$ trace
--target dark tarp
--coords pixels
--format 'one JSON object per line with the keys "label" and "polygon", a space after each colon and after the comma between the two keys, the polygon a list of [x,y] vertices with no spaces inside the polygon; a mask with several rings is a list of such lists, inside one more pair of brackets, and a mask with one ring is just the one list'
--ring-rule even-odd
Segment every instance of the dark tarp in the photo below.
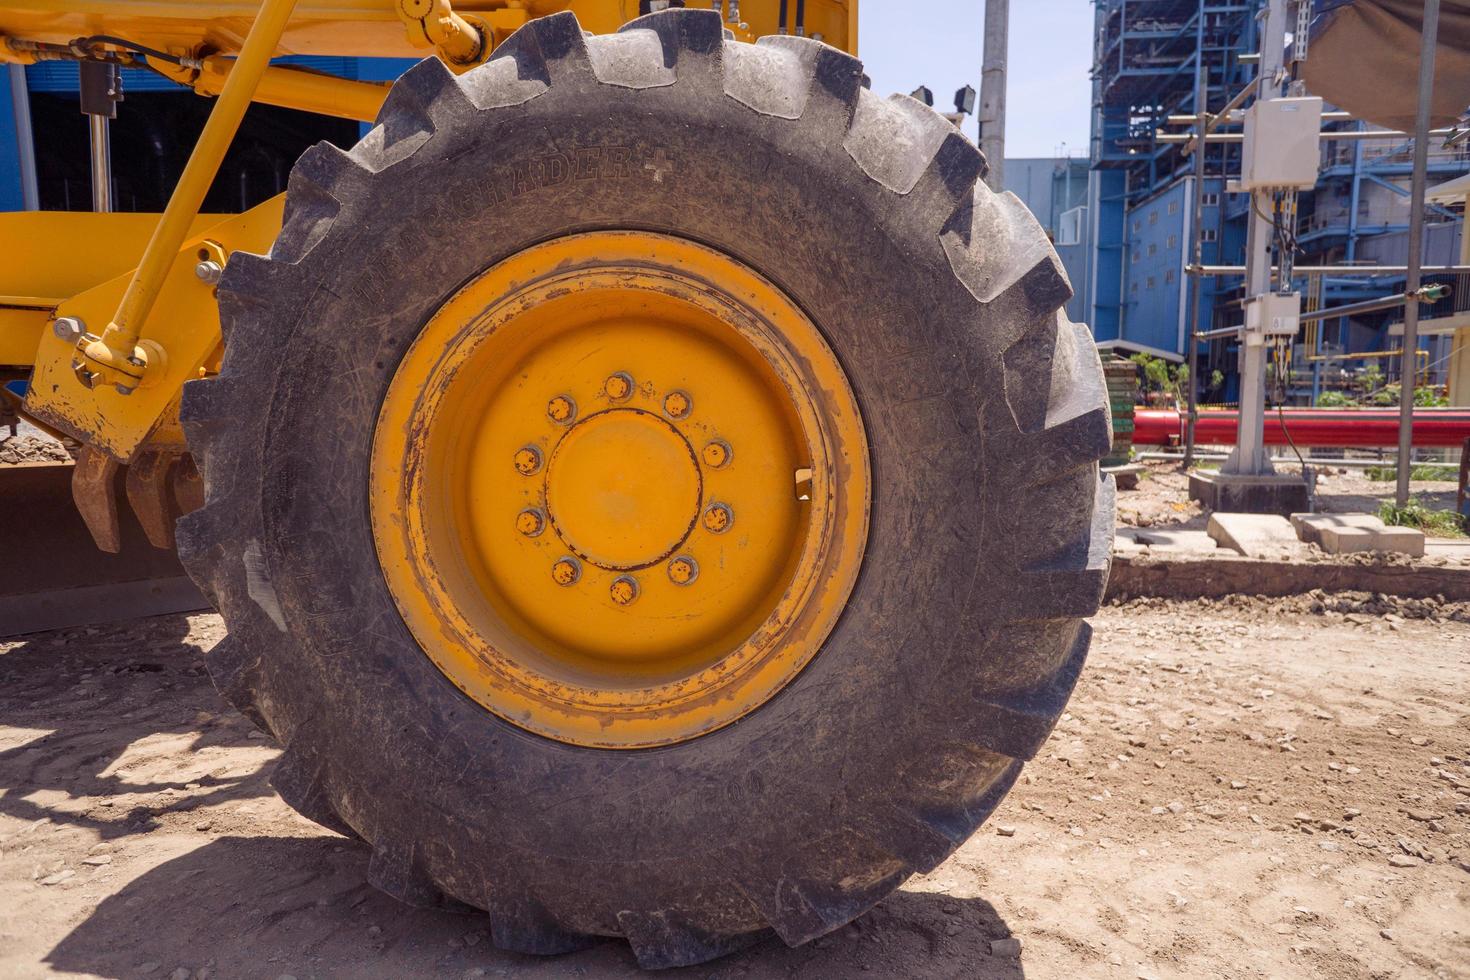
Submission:
{"label": "dark tarp", "polygon": [[[1304,74],[1308,92],[1377,125],[1411,132],[1415,124],[1424,0],[1318,0]],[[1470,106],[1470,0],[1441,0],[1431,116],[1431,127],[1448,127]]]}

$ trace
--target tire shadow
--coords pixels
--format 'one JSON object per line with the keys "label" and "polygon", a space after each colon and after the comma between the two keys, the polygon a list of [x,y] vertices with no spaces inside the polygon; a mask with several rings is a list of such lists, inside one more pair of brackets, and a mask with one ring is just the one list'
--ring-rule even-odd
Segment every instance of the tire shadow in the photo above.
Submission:
{"label": "tire shadow", "polygon": [[[255,728],[219,697],[204,669],[204,651],[191,634],[191,615],[177,614],[102,626],[68,628],[0,642],[0,788],[0,814],[29,824],[40,821],[92,829],[105,841],[156,830],[160,815],[183,813],[224,802],[271,796],[266,779],[269,757],[243,770],[203,751],[213,748],[266,747],[269,743],[250,737]],[[187,758],[185,767],[167,756]]]}
{"label": "tire shadow", "polygon": [[[192,977],[352,977],[356,978],[465,977],[642,977],[627,944],[611,939],[576,953],[547,958],[523,956],[494,949],[481,914],[408,909],[365,883],[367,851],[357,843],[334,837],[222,837],[144,873],[107,898],[49,952],[44,961],[56,971],[110,977],[167,976],[183,967]],[[914,977],[1023,978],[1021,960],[989,955],[989,940],[1011,934],[992,905],[985,901],[901,890],[847,928],[794,950],[772,936],[733,956],[695,967],[660,973],[668,977]]]}

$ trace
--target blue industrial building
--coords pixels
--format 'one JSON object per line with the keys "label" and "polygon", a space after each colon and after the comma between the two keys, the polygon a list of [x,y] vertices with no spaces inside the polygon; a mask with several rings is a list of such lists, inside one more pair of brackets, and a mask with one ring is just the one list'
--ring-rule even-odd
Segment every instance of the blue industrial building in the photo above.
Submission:
{"label": "blue industrial building", "polygon": [[[1157,139],[1169,116],[1192,116],[1202,85],[1208,110],[1217,111],[1254,78],[1249,56],[1257,50],[1261,0],[1094,0],[1095,35],[1090,166],[1086,199],[1085,246],[1062,254],[1078,296],[1072,316],[1090,323],[1102,347],[1184,359],[1197,310],[1199,330],[1239,323],[1240,276],[1191,277],[1184,273],[1192,260],[1194,160],[1174,144]],[[1406,251],[1410,143],[1401,140],[1324,141],[1320,183],[1300,196],[1298,265],[1403,264]],[[1393,313],[1384,312],[1308,326],[1296,345],[1291,394],[1306,401],[1343,377],[1346,354],[1394,348]],[[1228,193],[1226,183],[1240,172],[1239,143],[1211,143],[1206,150],[1203,220],[1199,229],[1203,265],[1241,265],[1244,260],[1247,195]],[[1302,275],[1296,283],[1308,311],[1402,290],[1404,276]],[[1438,206],[1428,216],[1426,264],[1457,263],[1460,219]],[[1205,379],[1216,369],[1228,378],[1226,387],[1205,397],[1229,399],[1236,365],[1233,339],[1202,346]],[[1430,185],[1470,171],[1470,149],[1433,147],[1430,157]],[[1420,347],[1428,350],[1431,377],[1441,373],[1453,337],[1430,326]],[[1470,309],[1464,289],[1423,314],[1441,318]],[[1333,121],[1327,127],[1363,125],[1352,121]]]}
{"label": "blue industrial building", "polygon": [[[1207,106],[1219,108],[1250,79],[1252,71],[1237,56],[1255,49],[1257,0],[1096,0],[1092,104],[1090,223],[1095,269],[1088,296],[1089,321],[1103,345],[1179,358],[1185,353],[1193,301],[1200,304],[1200,324],[1208,326],[1222,297],[1219,284],[1202,279],[1191,284],[1183,274],[1193,242],[1193,160],[1173,144],[1158,143],[1156,133],[1170,115],[1195,113],[1198,88],[1203,84]],[[1221,175],[1238,170],[1238,148],[1212,144],[1207,152],[1204,220],[1201,228],[1202,258],[1207,265],[1232,260],[1243,248],[1243,226],[1231,228]]]}

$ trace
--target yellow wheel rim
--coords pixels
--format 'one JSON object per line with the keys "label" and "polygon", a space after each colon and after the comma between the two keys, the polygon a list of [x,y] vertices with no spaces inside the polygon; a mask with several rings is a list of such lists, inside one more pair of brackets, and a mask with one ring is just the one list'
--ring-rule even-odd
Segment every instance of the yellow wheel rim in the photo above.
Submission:
{"label": "yellow wheel rim", "polygon": [[865,435],[854,397],[836,358],[812,323],[776,287],[728,256],[680,239],[646,233],[610,232],[569,236],[518,253],[468,283],[433,315],[399,365],[381,408],[374,442],[370,494],[374,536],[385,579],[411,633],[441,671],[481,706],[526,729],[567,743],[612,748],[648,747],[682,741],[731,723],[771,698],[814,657],[835,624],[856,579],[866,538],[870,479]]}

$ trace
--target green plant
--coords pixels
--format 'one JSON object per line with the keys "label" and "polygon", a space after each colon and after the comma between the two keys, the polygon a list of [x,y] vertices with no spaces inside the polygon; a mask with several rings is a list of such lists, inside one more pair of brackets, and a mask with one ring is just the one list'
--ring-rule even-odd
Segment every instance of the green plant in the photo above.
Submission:
{"label": "green plant", "polygon": [[1129,360],[1141,367],[1144,373],[1144,391],[1156,391],[1173,399],[1177,404],[1183,401],[1183,387],[1188,377],[1188,368],[1182,365],[1172,366],[1162,359],[1140,352],[1130,356]]}
{"label": "green plant", "polygon": [[1375,364],[1365,368],[1360,378],[1363,397],[1372,397],[1383,384],[1385,376],[1381,369]]}
{"label": "green plant", "polygon": [[1428,508],[1418,497],[1411,497],[1403,507],[1399,507],[1389,500],[1381,504],[1378,515],[1385,524],[1418,528],[1427,534],[1454,537],[1465,536],[1465,526],[1462,518],[1453,512]]}
{"label": "green plant", "polygon": [[[1414,394],[1415,407],[1448,407],[1448,399],[1438,386],[1416,386]],[[1370,395],[1370,403],[1376,406],[1395,407],[1401,403],[1401,384],[1393,381]]]}
{"label": "green plant", "polygon": [[1447,395],[1441,392],[1440,388],[1436,386],[1415,387],[1414,400],[1416,407],[1447,407],[1449,403]]}
{"label": "green plant", "polygon": [[1400,386],[1396,383],[1392,383],[1372,392],[1369,396],[1369,404],[1380,407],[1392,407],[1399,405],[1400,395]]}
{"label": "green plant", "polygon": [[1356,401],[1343,392],[1337,391],[1323,391],[1316,400],[1316,406],[1321,407],[1353,407],[1357,405]]}
{"label": "green plant", "polygon": [[[1421,464],[1411,468],[1410,479],[1416,481],[1454,481],[1458,479],[1458,468],[1447,465]],[[1383,482],[1397,480],[1397,466],[1374,466],[1366,468],[1365,475],[1369,480]]]}

